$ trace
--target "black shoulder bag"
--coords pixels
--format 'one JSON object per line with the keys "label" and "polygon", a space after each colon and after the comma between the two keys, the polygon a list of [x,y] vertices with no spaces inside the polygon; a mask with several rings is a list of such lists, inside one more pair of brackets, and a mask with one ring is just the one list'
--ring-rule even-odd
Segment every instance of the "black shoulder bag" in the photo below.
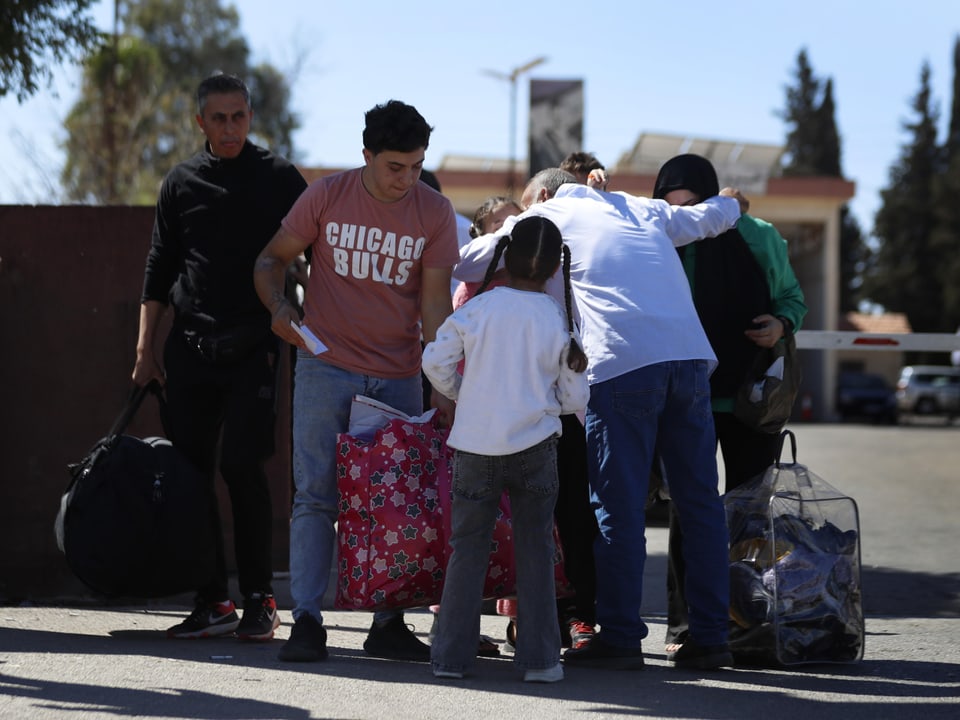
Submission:
{"label": "black shoulder bag", "polygon": [[149,391],[154,393],[163,407],[161,388],[155,381],[146,387],[134,387],[126,406],[106,435],[98,441],[82,460],[69,466],[71,481],[61,498],[54,534],[72,572],[93,590],[106,596],[159,597],[195,590],[209,582],[215,573],[215,495],[212,483],[167,440],[159,437],[140,439],[122,434]]}

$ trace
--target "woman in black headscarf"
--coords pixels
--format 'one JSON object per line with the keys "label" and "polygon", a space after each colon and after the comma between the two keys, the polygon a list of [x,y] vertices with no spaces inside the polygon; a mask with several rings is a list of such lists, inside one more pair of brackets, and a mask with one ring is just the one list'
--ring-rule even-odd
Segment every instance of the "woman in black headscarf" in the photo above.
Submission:
{"label": "woman in black headscarf", "polygon": [[[710,380],[714,423],[725,469],[725,492],[764,472],[773,463],[779,436],[750,428],[733,415],[733,400],[759,348],[771,347],[785,335],[798,329],[806,313],[803,295],[790,264],[785,241],[771,224],[743,214],[736,228],[717,237],[677,248],[690,283],[697,312],[719,362]],[[694,154],[682,154],[664,163],[655,182],[654,197],[678,205],[692,205],[718,194],[719,184],[715,169],[708,159]],[[685,566],[682,555],[682,536],[676,514],[671,509],[668,558],[668,613],[666,638],[668,657],[685,641],[687,633],[687,608],[684,587]]]}

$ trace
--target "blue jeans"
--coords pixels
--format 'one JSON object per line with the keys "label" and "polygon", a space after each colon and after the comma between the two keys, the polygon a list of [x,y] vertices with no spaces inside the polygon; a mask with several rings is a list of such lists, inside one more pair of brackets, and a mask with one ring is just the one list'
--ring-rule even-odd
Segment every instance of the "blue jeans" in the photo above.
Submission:
{"label": "blue jeans", "polygon": [[[422,410],[421,374],[401,379],[384,379],[358,374],[333,366],[303,351],[299,351],[296,364],[293,403],[293,469],[295,490],[290,531],[290,589],[295,606],[293,612],[295,620],[307,613],[322,623],[322,600],[328,586],[333,552],[336,540],[335,524],[338,517],[338,492],[336,470],[336,435],[347,431],[352,398],[358,394],[376,399],[410,415],[419,415]],[[384,620],[399,614],[393,610],[376,615],[376,620]]]}
{"label": "blue jeans", "polygon": [[594,548],[597,571],[597,618],[604,641],[616,646],[639,647],[648,630],[640,615],[646,546],[645,541],[645,502],[655,443],[659,449],[682,528],[691,636],[702,646],[727,642],[729,590],[728,536],[723,505],[718,490],[715,435],[710,402],[710,389],[705,360],[659,362],[592,386],[586,417],[591,495],[601,533]]}
{"label": "blue jeans", "polygon": [[556,462],[557,438],[552,437],[523,451],[505,456],[488,456],[456,451],[454,461],[451,543],[453,553],[448,561],[442,597],[438,631],[431,647],[431,662],[435,669],[462,672],[472,665],[477,652],[483,588],[490,557],[492,536],[500,497],[505,488],[509,490],[516,564],[519,628],[515,664],[522,669],[547,669],[559,662],[560,643],[554,574],[555,543],[553,534],[554,508],[559,487]]}

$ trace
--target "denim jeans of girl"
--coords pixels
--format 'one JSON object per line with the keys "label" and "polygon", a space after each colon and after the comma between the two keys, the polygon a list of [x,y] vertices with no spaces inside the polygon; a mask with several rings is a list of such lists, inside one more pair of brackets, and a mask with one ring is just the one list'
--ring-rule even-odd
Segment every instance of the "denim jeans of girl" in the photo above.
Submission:
{"label": "denim jeans of girl", "polygon": [[[293,469],[295,490],[290,531],[290,587],[294,606],[293,615],[296,620],[305,613],[322,623],[322,599],[327,590],[336,538],[335,524],[338,516],[338,494],[336,472],[336,435],[348,431],[351,400],[358,394],[379,400],[409,415],[419,415],[422,410],[421,374],[401,379],[386,379],[354,373],[331,365],[303,351],[299,351],[296,364],[293,403]],[[375,616],[380,621],[399,613],[386,611]]]}
{"label": "denim jeans of girl", "polygon": [[686,563],[686,586],[691,636],[702,646],[726,643],[729,595],[728,540],[723,504],[719,494],[715,437],[706,360],[660,362],[592,386],[586,418],[591,494],[601,531],[594,549],[597,572],[597,620],[606,643],[624,647],[639,647],[648,630],[640,616],[646,548],[645,537],[645,504],[654,445],[658,446],[670,486],[671,497],[683,528],[683,552]]}
{"label": "denim jeans of girl", "polygon": [[555,544],[553,532],[554,510],[558,489],[556,458],[557,438],[552,437],[523,451],[505,456],[488,456],[456,451],[454,465],[451,536],[452,556],[448,559],[439,618],[439,629],[431,648],[431,661],[435,670],[462,672],[471,667],[477,652],[483,587],[491,551],[491,542],[499,500],[504,489],[509,490],[516,566],[518,609],[518,641],[514,661],[520,669],[547,669],[559,662],[560,643],[554,573]]}

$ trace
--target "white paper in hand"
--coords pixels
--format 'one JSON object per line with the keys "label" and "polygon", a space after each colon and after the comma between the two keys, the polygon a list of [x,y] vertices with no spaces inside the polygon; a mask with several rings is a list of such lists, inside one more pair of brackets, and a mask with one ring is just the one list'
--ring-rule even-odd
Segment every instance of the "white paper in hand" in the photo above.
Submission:
{"label": "white paper in hand", "polygon": [[328,350],[324,343],[318,339],[308,327],[304,325],[299,325],[291,320],[290,322],[291,326],[305,342],[307,347],[314,355],[318,355]]}

